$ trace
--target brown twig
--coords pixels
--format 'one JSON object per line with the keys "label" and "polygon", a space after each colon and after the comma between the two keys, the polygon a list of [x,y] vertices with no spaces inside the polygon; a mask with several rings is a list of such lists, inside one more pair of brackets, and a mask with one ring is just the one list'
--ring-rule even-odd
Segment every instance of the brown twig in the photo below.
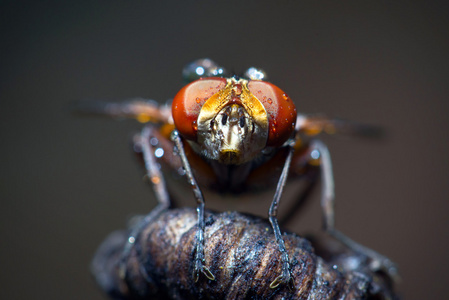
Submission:
{"label": "brown twig", "polygon": [[[309,241],[294,234],[284,233],[285,246],[289,256],[294,286],[292,290],[287,284],[270,289],[270,283],[282,272],[280,254],[270,224],[265,220],[255,217],[234,212],[218,213],[206,212],[205,242],[205,263],[216,278],[212,281],[201,275],[197,283],[193,277],[195,250],[195,238],[197,222],[195,209],[186,208],[165,211],[158,216],[143,230],[128,257],[122,258],[123,250],[128,238],[128,231],[114,232],[105,240],[97,252],[92,264],[92,271],[101,288],[113,299],[397,299],[393,291],[393,281],[387,274],[371,269],[368,257],[352,252],[336,240],[328,236],[310,237],[319,252],[317,254]],[[120,262],[125,264],[124,273],[120,273]]]}

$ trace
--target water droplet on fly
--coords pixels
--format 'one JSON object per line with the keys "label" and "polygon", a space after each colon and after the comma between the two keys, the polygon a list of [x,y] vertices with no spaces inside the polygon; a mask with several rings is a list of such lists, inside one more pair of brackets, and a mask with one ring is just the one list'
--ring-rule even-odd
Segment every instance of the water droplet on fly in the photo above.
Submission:
{"label": "water droplet on fly", "polygon": [[320,153],[319,151],[315,149],[315,150],[312,151],[311,154],[310,154],[313,159],[319,159],[320,157]]}
{"label": "water droplet on fly", "polygon": [[234,91],[237,96],[240,95],[241,95],[242,91],[242,86],[239,84],[238,84],[234,86]]}
{"label": "water droplet on fly", "polygon": [[180,176],[184,176],[186,173],[186,172],[183,167],[180,167],[177,171]]}
{"label": "water droplet on fly", "polygon": [[156,152],[154,153],[157,158],[159,158],[163,156],[164,154],[164,150],[162,148],[158,148],[154,151]]}
{"label": "water droplet on fly", "polygon": [[197,75],[201,76],[205,73],[205,69],[202,67],[200,66],[196,68],[195,71]]}
{"label": "water droplet on fly", "polygon": [[272,99],[270,98],[269,97],[267,102],[270,104],[272,104]]}
{"label": "water droplet on fly", "polygon": [[192,127],[194,131],[197,131],[198,127],[197,122],[196,120],[192,122]]}
{"label": "water droplet on fly", "polygon": [[196,103],[198,103],[198,105],[201,101],[201,100],[198,96],[196,99]]}

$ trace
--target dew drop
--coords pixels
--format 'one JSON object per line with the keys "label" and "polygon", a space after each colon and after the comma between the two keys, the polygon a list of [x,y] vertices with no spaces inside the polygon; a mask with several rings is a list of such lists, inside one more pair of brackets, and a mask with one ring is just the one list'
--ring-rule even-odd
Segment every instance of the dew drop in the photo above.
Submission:
{"label": "dew drop", "polygon": [[156,152],[154,153],[157,158],[159,158],[163,156],[164,154],[164,150],[162,148],[158,148],[154,151]]}
{"label": "dew drop", "polygon": [[196,103],[198,103],[198,105],[201,101],[201,100],[198,96],[196,99]]}
{"label": "dew drop", "polygon": [[194,131],[197,131],[198,127],[197,122],[195,119],[192,123],[192,127]]}
{"label": "dew drop", "polygon": [[177,171],[180,176],[184,176],[186,173],[186,172],[183,167],[180,167]]}
{"label": "dew drop", "polygon": [[318,150],[314,149],[310,154],[310,155],[312,158],[313,159],[319,159],[320,157],[320,152]]}
{"label": "dew drop", "polygon": [[205,73],[205,69],[202,67],[200,66],[196,68],[195,71],[199,76],[201,76]]}

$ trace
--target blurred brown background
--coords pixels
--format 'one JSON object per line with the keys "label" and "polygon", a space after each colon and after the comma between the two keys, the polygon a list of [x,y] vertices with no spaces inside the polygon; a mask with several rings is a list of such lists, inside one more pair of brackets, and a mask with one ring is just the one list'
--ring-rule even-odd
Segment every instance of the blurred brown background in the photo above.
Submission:
{"label": "blurred brown background", "polygon": [[[77,1],[67,5],[59,2],[2,1],[0,8],[1,54],[0,69],[0,160],[1,235],[0,266],[0,299],[104,299],[89,274],[89,262],[96,248],[109,231],[122,227],[132,214],[148,212],[156,203],[150,189],[141,179],[142,172],[130,152],[130,136],[141,127],[133,121],[120,122],[104,119],[75,118],[69,114],[69,103],[81,99],[96,99],[116,101],[138,96],[164,101],[173,96],[182,85],[181,70],[186,63],[201,57],[209,57],[231,70],[242,71],[253,65],[266,69],[271,81],[281,87],[296,101],[298,110],[305,112],[324,112],[330,115],[382,125],[388,130],[388,137],[382,141],[341,138],[325,138],[333,157],[337,198],[337,227],[354,239],[390,257],[399,264],[402,280],[399,289],[405,299],[443,299],[449,295],[447,246],[449,235],[449,164],[448,153],[449,73],[448,8],[437,1],[182,1],[175,2],[151,1]],[[320,223],[317,192],[314,200],[298,217],[297,231],[317,229]],[[267,203],[257,207],[264,214],[269,209]]]}

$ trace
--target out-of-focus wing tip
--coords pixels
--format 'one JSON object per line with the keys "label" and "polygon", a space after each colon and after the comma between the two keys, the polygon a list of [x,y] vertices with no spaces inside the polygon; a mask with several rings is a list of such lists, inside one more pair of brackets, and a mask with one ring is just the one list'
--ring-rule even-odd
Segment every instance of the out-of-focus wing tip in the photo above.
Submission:
{"label": "out-of-focus wing tip", "polygon": [[386,130],[381,126],[350,121],[344,120],[336,120],[335,124],[337,133],[347,134],[353,136],[369,138],[374,138],[378,139],[386,137]]}
{"label": "out-of-focus wing tip", "polygon": [[108,111],[107,107],[110,103],[98,101],[89,101],[86,100],[82,101],[75,101],[69,104],[69,110],[72,114],[81,116],[98,115],[110,115],[110,111]]}
{"label": "out-of-focus wing tip", "polygon": [[172,123],[171,112],[171,108],[165,105],[161,105],[155,101],[139,99],[134,99],[132,100],[116,103],[97,101],[78,101],[71,103],[70,110],[73,114],[81,116],[103,116],[118,119],[131,118],[143,123],[151,122],[154,123]]}
{"label": "out-of-focus wing tip", "polygon": [[308,116],[304,115],[299,115],[297,119],[297,131],[305,133],[306,135],[313,136],[324,133],[331,135],[337,135],[370,138],[375,138],[377,139],[386,137],[386,133],[383,127],[376,125],[366,124],[342,119],[332,118],[322,115],[312,115]]}

